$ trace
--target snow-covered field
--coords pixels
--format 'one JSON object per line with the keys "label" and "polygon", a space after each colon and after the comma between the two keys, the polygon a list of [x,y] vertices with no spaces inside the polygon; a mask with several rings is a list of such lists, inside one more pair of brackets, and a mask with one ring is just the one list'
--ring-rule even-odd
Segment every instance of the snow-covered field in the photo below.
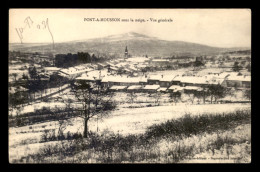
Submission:
{"label": "snow-covered field", "polygon": [[[166,106],[147,107],[141,108],[120,108],[112,112],[109,117],[97,120],[95,119],[90,120],[89,125],[90,131],[96,132],[98,126],[98,133],[100,133],[108,130],[109,131],[121,134],[123,135],[144,133],[147,128],[152,125],[161,123],[171,119],[175,119],[180,117],[190,112],[193,115],[198,115],[204,113],[215,113],[230,112],[241,109],[250,109],[252,104],[218,104],[198,105],[194,105],[176,104],[178,105]],[[9,128],[9,152],[10,162],[13,159],[19,159],[20,157],[28,155],[30,153],[35,153],[45,144],[51,144],[55,142],[39,143],[42,134],[47,130],[55,129],[57,133],[57,128],[59,127],[58,122],[46,122],[38,124],[14,128],[15,127]],[[70,133],[83,132],[83,118],[74,118],[70,120],[72,125],[68,126],[64,132],[65,133],[70,131]]]}

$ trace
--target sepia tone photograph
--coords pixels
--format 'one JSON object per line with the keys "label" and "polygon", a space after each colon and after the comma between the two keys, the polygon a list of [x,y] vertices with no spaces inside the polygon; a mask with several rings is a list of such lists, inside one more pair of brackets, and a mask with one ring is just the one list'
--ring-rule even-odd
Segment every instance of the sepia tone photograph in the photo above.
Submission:
{"label": "sepia tone photograph", "polygon": [[8,157],[11,164],[155,164],[226,163],[237,164],[244,163],[251,163],[251,9],[245,9],[126,9],[64,9],[60,8],[40,9],[11,8],[9,12],[8,77]]}

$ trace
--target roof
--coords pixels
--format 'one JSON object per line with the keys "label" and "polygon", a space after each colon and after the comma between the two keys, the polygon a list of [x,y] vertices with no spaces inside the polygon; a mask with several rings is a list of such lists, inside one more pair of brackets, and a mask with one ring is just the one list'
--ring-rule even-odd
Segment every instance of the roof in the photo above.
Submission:
{"label": "roof", "polygon": [[168,75],[166,76],[162,76],[164,77],[159,80],[161,81],[166,81],[171,82],[174,78],[176,76],[172,75]]}
{"label": "roof", "polygon": [[179,85],[173,85],[167,89],[170,90],[180,90],[184,89],[184,87],[180,87]]}
{"label": "roof", "polygon": [[45,70],[56,71],[61,70],[61,68],[53,67],[44,67]]}
{"label": "roof", "polygon": [[156,90],[160,88],[160,85],[147,85],[142,89],[147,90]]}
{"label": "roof", "polygon": [[99,65],[103,67],[107,66],[107,64],[97,63],[97,65]]}
{"label": "roof", "polygon": [[137,69],[135,67],[131,66],[129,67],[128,68],[128,69],[136,71]]}
{"label": "roof", "polygon": [[143,62],[149,60],[149,58],[143,57],[134,57],[126,59],[126,61],[137,62]]}
{"label": "roof", "polygon": [[181,81],[182,76],[181,78],[181,76],[176,76],[175,79],[174,77],[172,81]]}
{"label": "roof", "polygon": [[162,79],[162,76],[160,75],[152,75],[150,76],[149,76],[148,80],[158,80]]}
{"label": "roof", "polygon": [[118,70],[118,68],[116,66],[114,67],[111,66],[110,69],[114,70]]}
{"label": "roof", "polygon": [[94,70],[83,66],[76,66],[74,67],[68,67],[70,68],[59,70],[62,72],[68,75],[80,73],[85,72],[91,71]]}
{"label": "roof", "polygon": [[125,68],[123,70],[128,72],[132,72],[130,71],[132,70]]}
{"label": "roof", "polygon": [[68,75],[69,74],[62,73],[58,73],[59,76],[67,77]]}
{"label": "roof", "polygon": [[82,70],[87,69],[83,66],[75,66],[74,68],[77,70]]}
{"label": "roof", "polygon": [[169,60],[163,59],[153,59],[152,62],[169,62]]}
{"label": "roof", "polygon": [[124,76],[122,77],[118,75],[116,76],[108,76],[103,78],[101,82],[113,82],[128,83],[139,83],[140,79],[136,77],[128,77]]}
{"label": "roof", "polygon": [[122,90],[126,88],[128,86],[117,86],[115,85],[109,88],[111,90]]}
{"label": "roof", "polygon": [[106,65],[114,66],[114,64],[110,62],[105,62],[108,64]]}
{"label": "roof", "polygon": [[12,94],[16,92],[23,91],[21,92],[26,91],[27,91],[29,90],[21,86],[17,86],[19,87],[9,87],[9,93],[13,93]]}
{"label": "roof", "polygon": [[223,83],[225,79],[216,78],[216,79],[209,80],[208,84],[214,84],[212,85],[222,84]]}
{"label": "roof", "polygon": [[183,88],[186,90],[198,90],[202,87],[191,86],[187,86]]}
{"label": "roof", "polygon": [[189,77],[191,76],[187,76],[185,77],[181,77],[180,80],[182,83],[186,83],[201,84],[208,84],[208,80],[204,77],[195,77],[193,76]]}
{"label": "roof", "polygon": [[166,91],[168,89],[166,87],[162,87],[157,90],[158,91]]}
{"label": "roof", "polygon": [[224,72],[220,74],[216,77],[219,78],[225,78],[231,74],[227,72]]}
{"label": "roof", "polygon": [[137,67],[141,68],[145,68],[147,66],[143,64],[138,64]]}
{"label": "roof", "polygon": [[140,85],[133,85],[131,86],[130,86],[126,89],[129,90],[134,90],[141,89],[143,87]]}
{"label": "roof", "polygon": [[251,81],[251,77],[249,76],[230,76],[226,78],[228,79],[226,80],[239,81],[245,81],[250,82]]}
{"label": "roof", "polygon": [[143,76],[139,78],[139,82],[147,82],[147,78]]}
{"label": "roof", "polygon": [[82,75],[81,77],[77,77],[76,80],[95,80],[93,76],[92,77],[87,75]]}

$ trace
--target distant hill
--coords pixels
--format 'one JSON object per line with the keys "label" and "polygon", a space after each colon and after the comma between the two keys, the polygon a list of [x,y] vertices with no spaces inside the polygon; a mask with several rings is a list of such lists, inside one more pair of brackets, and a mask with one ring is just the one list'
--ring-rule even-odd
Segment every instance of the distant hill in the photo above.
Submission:
{"label": "distant hill", "polygon": [[92,39],[66,42],[62,43],[56,43],[54,50],[51,44],[9,44],[9,51],[34,52],[51,52],[56,54],[59,53],[69,53],[86,52],[98,54],[108,54],[123,55],[126,45],[130,54],[136,56],[142,56],[147,54],[149,56],[167,56],[188,54],[191,55],[213,55],[221,53],[228,51],[233,51],[246,50],[250,48],[223,48],[213,47],[205,45],[195,43],[191,43],[182,41],[171,41],[161,40],[157,38],[148,36],[134,32],[126,33],[125,34],[113,35],[101,38]]}

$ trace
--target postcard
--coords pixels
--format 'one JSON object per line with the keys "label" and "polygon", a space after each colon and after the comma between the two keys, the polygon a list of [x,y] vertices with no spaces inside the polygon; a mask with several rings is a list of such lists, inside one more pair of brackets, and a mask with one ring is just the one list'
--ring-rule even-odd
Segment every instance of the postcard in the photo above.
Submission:
{"label": "postcard", "polygon": [[245,9],[139,9],[86,9],[61,9],[57,8],[47,9],[9,9],[9,69],[8,92],[9,164],[57,163],[94,164],[136,164],[211,163],[251,163],[251,9]]}

